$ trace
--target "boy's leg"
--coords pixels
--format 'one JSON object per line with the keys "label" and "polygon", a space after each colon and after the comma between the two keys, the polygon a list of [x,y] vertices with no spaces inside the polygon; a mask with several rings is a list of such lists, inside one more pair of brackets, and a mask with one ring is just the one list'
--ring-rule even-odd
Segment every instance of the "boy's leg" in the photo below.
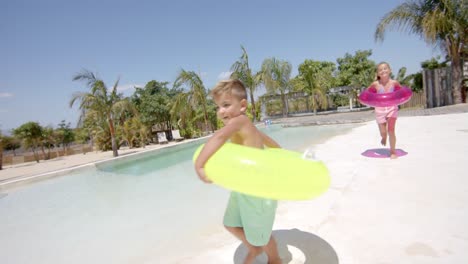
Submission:
{"label": "boy's leg", "polygon": [[258,255],[260,255],[264,250],[268,258],[268,264],[282,264],[277,247],[277,243],[273,236],[271,236],[269,242],[264,246],[254,246],[249,243],[245,236],[243,228],[237,227],[226,227],[232,234],[238,238],[246,245],[248,249],[248,253],[244,261],[244,264],[248,264],[253,263]]}
{"label": "boy's leg", "polygon": [[246,259],[244,263],[252,263],[258,255],[262,253],[263,250],[261,246],[254,246],[250,243],[248,241],[245,234],[242,222],[240,210],[239,205],[240,194],[235,192],[231,192],[227,208],[225,213],[223,222],[226,229],[237,238],[245,244],[249,251]]}
{"label": "boy's leg", "polygon": [[272,235],[267,245],[263,247],[263,249],[267,255],[268,257],[268,263],[271,264],[280,264],[282,263],[279,254],[276,241]]}
{"label": "boy's leg", "polygon": [[263,247],[257,247],[250,244],[247,239],[245,235],[244,230],[242,227],[235,227],[225,226],[226,229],[237,238],[243,242],[247,247],[250,250],[256,248],[260,249],[260,254],[261,252],[261,248]]}
{"label": "boy's leg", "polygon": [[251,247],[245,263],[250,263],[255,260],[255,257],[260,253],[265,250],[269,260],[269,263],[278,263],[279,257],[278,251],[276,247],[276,242],[271,235],[277,207],[277,201],[246,195],[239,195],[239,205],[243,226],[243,232],[246,242],[253,247]]}
{"label": "boy's leg", "polygon": [[263,249],[262,247],[258,246],[254,246],[250,244],[246,238],[244,231],[242,227],[233,227],[225,226],[226,229],[245,244],[248,249],[248,253],[245,260],[244,259],[244,264],[248,264],[253,263],[256,257],[262,253]]}
{"label": "boy's leg", "polygon": [[278,252],[276,242],[271,235],[277,205],[277,201],[255,197],[234,192],[232,191],[224,217],[224,224],[227,230],[244,243],[247,247],[249,252],[244,262],[246,264],[253,263],[256,257],[265,250],[269,259],[269,263],[281,263]]}

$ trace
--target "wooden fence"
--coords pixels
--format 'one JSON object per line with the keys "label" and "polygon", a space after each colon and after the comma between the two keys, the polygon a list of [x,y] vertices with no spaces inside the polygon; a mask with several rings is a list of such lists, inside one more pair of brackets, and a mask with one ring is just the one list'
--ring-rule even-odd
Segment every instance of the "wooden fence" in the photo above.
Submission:
{"label": "wooden fence", "polygon": [[[50,153],[46,150],[46,155],[50,154],[49,155],[49,159],[53,159],[62,156],[66,156],[83,153],[85,152],[89,152],[93,151],[92,147],[88,145],[83,146],[81,145],[76,145],[67,149],[65,154],[63,149],[57,150],[51,150]],[[3,155],[3,165],[13,165],[22,163],[35,161],[34,153],[30,152],[26,152],[15,156],[11,153]],[[36,151],[38,152],[39,160],[45,160],[44,155],[41,150]]]}
{"label": "wooden fence", "polygon": [[410,100],[406,103],[400,106],[402,108],[425,108],[427,103],[426,100],[426,95],[424,92],[421,92],[417,93],[413,93],[413,94]]}
{"label": "wooden fence", "polygon": [[426,107],[429,108],[444,106],[453,104],[452,88],[451,71],[451,67],[442,68],[429,70],[423,70],[423,88],[426,95]]}

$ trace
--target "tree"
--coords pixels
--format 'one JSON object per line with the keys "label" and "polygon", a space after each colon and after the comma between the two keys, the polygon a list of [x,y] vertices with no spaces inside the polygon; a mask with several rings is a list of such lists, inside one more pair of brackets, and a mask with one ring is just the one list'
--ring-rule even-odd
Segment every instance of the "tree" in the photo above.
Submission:
{"label": "tree", "polygon": [[421,67],[426,70],[436,69],[440,68],[444,68],[447,67],[447,63],[445,62],[439,62],[440,57],[434,58],[434,57],[429,60],[428,60],[421,62]]}
{"label": "tree", "polygon": [[232,75],[231,73],[231,78],[238,79],[242,81],[248,92],[251,100],[251,110],[253,121],[254,122],[256,121],[257,111],[254,97],[254,93],[258,85],[257,78],[253,75],[249,65],[248,55],[247,52],[243,46],[241,46],[242,52],[243,52],[241,56],[231,67]]}
{"label": "tree", "polygon": [[79,107],[82,111],[81,119],[85,118],[87,114],[95,114],[98,118],[102,118],[106,120],[108,124],[111,140],[112,149],[114,158],[118,156],[118,148],[116,139],[114,119],[118,119],[117,116],[125,110],[134,111],[130,103],[127,99],[124,99],[122,94],[117,93],[117,89],[119,82],[118,78],[110,91],[109,91],[106,85],[102,80],[97,78],[95,74],[87,70],[84,70],[80,73],[79,73],[73,77],[73,81],[85,81],[87,85],[91,90],[89,93],[81,92],[74,93],[70,102],[70,106],[71,108],[76,101],[80,101]]}
{"label": "tree", "polygon": [[139,122],[137,126],[136,126],[139,130],[138,129],[139,139],[140,143],[143,148],[145,148],[148,141],[148,137],[151,130],[146,126],[140,122]]}
{"label": "tree", "polygon": [[145,147],[147,141],[149,129],[144,125],[138,117],[133,117],[126,120],[119,130],[122,139],[120,143],[126,143],[130,148],[139,147]]}
{"label": "tree", "polygon": [[[194,109],[201,107],[203,113],[203,117],[205,125],[205,129],[208,129],[208,122],[207,99],[207,91],[199,75],[192,71],[186,71],[182,69],[176,79],[174,83],[174,89],[177,89],[185,85],[189,89],[185,92],[179,93],[175,99],[172,109],[185,109],[189,108]],[[176,113],[172,110],[172,114]],[[183,106],[186,105],[186,107]]]}
{"label": "tree", "polygon": [[21,147],[21,143],[20,140],[15,137],[7,136],[3,135],[3,138],[0,134],[1,139],[2,139],[3,149],[9,151],[13,151],[13,155],[16,156],[16,154],[15,150],[20,148]]}
{"label": "tree", "polygon": [[13,130],[13,134],[18,138],[21,139],[25,148],[31,148],[35,159],[38,164],[39,162],[39,156],[36,150],[42,145],[43,132],[43,128],[36,122],[28,122]]}
{"label": "tree", "polygon": [[135,106],[139,114],[139,119],[144,125],[148,127],[152,127],[159,123],[170,123],[170,113],[169,104],[171,100],[171,96],[174,96],[167,86],[169,84],[166,82],[160,82],[153,80],[146,84],[144,88],[135,87],[135,91],[131,98],[131,100]]}
{"label": "tree", "polygon": [[[90,134],[92,138],[92,142],[97,146],[97,149],[104,151],[112,150],[112,140],[110,134],[109,123],[105,120],[101,118],[97,119],[92,115],[86,115],[88,116],[87,121],[92,122],[92,124]],[[116,132],[115,138],[116,136],[116,142],[119,142],[119,136]]]}
{"label": "tree", "polygon": [[333,74],[336,68],[335,64],[332,62],[306,60],[301,64],[299,66],[299,73],[297,77],[298,83],[297,85],[300,87],[310,95],[312,99],[312,107],[314,111],[315,115],[319,105],[325,108],[328,107],[328,102],[326,94],[328,89],[331,88],[334,82],[334,78]]}
{"label": "tree", "polygon": [[[56,132],[51,126],[48,126],[43,128],[42,132],[41,143],[41,150],[43,154],[45,160],[51,159],[50,158],[51,149],[56,145],[58,136]],[[47,148],[47,153],[45,153],[44,147]]]}
{"label": "tree", "polygon": [[89,134],[89,133],[86,128],[78,128],[74,132],[77,143],[81,144],[83,154],[86,154],[86,145],[90,139]]}
{"label": "tree", "polygon": [[412,80],[413,82],[414,75],[406,75],[407,68],[405,67],[403,67],[399,69],[397,74],[395,78],[402,86],[407,86],[407,87],[411,86]]}
{"label": "tree", "polygon": [[70,128],[71,124],[70,123],[66,124],[65,125],[65,120],[62,120],[55,132],[56,138],[57,143],[61,143],[64,153],[65,156],[66,154],[66,149],[70,143],[72,143],[75,139],[75,135],[74,130]]}
{"label": "tree", "polygon": [[263,61],[261,70],[259,74],[260,79],[264,83],[265,87],[269,93],[275,94],[279,92],[281,96],[282,104],[282,112],[284,117],[286,117],[288,113],[288,108],[286,98],[286,93],[290,88],[290,78],[292,69],[292,65],[286,61],[279,60],[273,57],[274,58],[268,58]]}
{"label": "tree", "polygon": [[462,69],[461,61],[468,44],[468,8],[466,0],[408,0],[385,15],[378,24],[375,33],[375,37],[376,41],[383,41],[386,30],[390,27],[395,27],[417,35],[423,38],[425,42],[431,45],[440,47],[446,55],[450,58],[452,71],[452,91],[455,104],[462,103],[462,95],[461,91],[462,79],[461,73]]}
{"label": "tree", "polygon": [[372,50],[359,50],[353,55],[346,53],[344,57],[337,59],[338,67],[338,73],[337,80],[339,86],[351,86],[355,88],[360,88],[365,87],[374,81],[375,75],[376,63],[368,58],[372,55]]}
{"label": "tree", "polygon": [[350,92],[349,97],[350,107],[352,106],[353,102],[361,88],[365,87],[374,81],[375,77],[376,63],[368,58],[372,55],[372,50],[359,50],[353,55],[346,53],[344,57],[337,59],[338,67],[338,71],[337,82],[339,86],[349,86],[353,88]]}
{"label": "tree", "polygon": [[194,122],[192,122],[195,115],[195,111],[192,105],[188,103],[189,94],[185,92],[179,92],[171,103],[171,108],[170,113],[172,121],[176,123],[182,131],[185,134],[191,137],[194,131]]}

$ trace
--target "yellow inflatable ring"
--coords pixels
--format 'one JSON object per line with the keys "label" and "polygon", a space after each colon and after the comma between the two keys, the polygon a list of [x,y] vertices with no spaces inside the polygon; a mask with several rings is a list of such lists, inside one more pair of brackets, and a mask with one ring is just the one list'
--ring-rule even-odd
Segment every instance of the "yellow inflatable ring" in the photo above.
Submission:
{"label": "yellow inflatable ring", "polygon": [[[207,161],[204,168],[207,176],[214,183],[231,190],[255,196],[278,200],[305,200],[310,199],[319,195],[327,190],[330,184],[330,179],[328,170],[322,162],[303,159],[300,153],[281,149],[260,149],[243,146],[231,143],[226,143]],[[193,157],[194,162],[204,145],[201,145],[196,151]]]}

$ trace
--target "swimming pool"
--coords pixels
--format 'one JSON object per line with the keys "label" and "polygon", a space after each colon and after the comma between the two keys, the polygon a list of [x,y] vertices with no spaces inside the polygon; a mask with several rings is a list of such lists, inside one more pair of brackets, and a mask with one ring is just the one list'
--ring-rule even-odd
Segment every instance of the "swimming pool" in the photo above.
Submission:
{"label": "swimming pool", "polygon": [[[191,159],[194,151],[202,141],[179,145],[99,164],[95,167],[73,172],[65,176],[45,180],[0,194],[0,247],[2,263],[146,263],[173,263],[207,249],[206,243],[221,232],[225,232],[221,224],[225,205],[229,192],[214,185],[207,185],[198,180],[194,171]],[[281,144],[284,148],[301,151],[324,141],[332,136],[346,132],[357,124],[284,128],[274,125],[263,130]]]}

